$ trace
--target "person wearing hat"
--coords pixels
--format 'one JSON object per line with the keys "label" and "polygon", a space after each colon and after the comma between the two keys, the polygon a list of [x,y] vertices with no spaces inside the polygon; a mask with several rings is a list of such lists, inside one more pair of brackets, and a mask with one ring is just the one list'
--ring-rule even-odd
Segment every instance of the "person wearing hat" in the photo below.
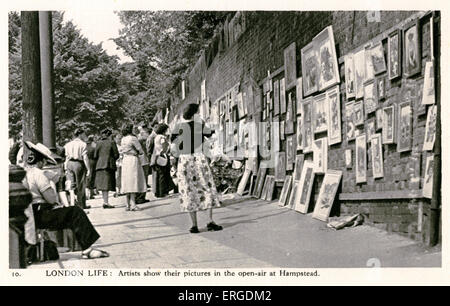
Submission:
{"label": "person wearing hat", "polygon": [[71,181],[71,190],[76,190],[77,205],[84,209],[91,208],[86,205],[86,192],[85,194],[86,176],[91,176],[91,172],[87,150],[87,145],[85,141],[86,135],[83,129],[77,128],[74,133],[75,138],[64,146],[66,157],[66,161],[67,179]]}
{"label": "person wearing hat", "polygon": [[96,169],[95,167],[96,174],[95,185],[97,189],[102,192],[103,202],[103,208],[114,208],[114,205],[109,204],[108,195],[109,191],[115,191],[116,185],[116,180],[115,173],[117,169],[116,165],[116,161],[119,157],[119,152],[115,142],[111,138],[112,132],[109,128],[102,131],[102,138],[95,148],[94,157],[96,161]]}
{"label": "person wearing hat", "polygon": [[35,145],[27,140],[25,144],[30,151],[27,160],[26,175],[23,182],[32,195],[32,205],[35,227],[39,229],[59,230],[66,229],[71,229],[82,249],[82,259],[88,259],[104,257],[109,257],[108,253],[102,250],[92,248],[92,245],[97,241],[100,236],[91,223],[86,214],[79,206],[62,207],[58,202],[58,196],[52,185],[50,180],[42,169],[47,162],[56,164],[55,155],[45,146],[39,143]]}

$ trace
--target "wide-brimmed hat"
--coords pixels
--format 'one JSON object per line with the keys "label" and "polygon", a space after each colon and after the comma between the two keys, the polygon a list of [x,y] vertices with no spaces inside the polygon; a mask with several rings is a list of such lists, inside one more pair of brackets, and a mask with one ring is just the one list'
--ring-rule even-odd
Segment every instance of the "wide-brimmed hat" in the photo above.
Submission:
{"label": "wide-brimmed hat", "polygon": [[52,163],[54,164],[58,164],[57,163],[55,159],[60,159],[62,158],[52,152],[44,145],[40,143],[37,143],[36,145],[29,141],[25,141],[25,143],[28,148],[29,149],[42,155]]}

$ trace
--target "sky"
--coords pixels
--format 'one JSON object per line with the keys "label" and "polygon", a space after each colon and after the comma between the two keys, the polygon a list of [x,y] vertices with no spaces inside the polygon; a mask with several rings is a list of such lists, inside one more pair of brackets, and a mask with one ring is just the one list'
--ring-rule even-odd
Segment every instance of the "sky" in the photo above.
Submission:
{"label": "sky", "polygon": [[119,58],[121,63],[133,61],[132,59],[124,54],[121,50],[117,50],[117,46],[111,39],[119,36],[119,29],[122,28],[119,17],[111,10],[86,10],[66,10],[64,16],[64,22],[71,21],[81,30],[82,35],[95,44],[102,43],[102,47],[106,51],[108,55],[117,55]]}

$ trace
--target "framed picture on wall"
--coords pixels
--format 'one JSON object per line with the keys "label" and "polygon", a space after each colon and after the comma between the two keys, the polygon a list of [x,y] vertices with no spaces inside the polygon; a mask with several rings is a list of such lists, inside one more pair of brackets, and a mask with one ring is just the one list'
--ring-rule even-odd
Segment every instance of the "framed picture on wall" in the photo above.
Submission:
{"label": "framed picture on wall", "polygon": [[355,101],[353,109],[354,113],[353,118],[355,127],[364,124],[364,108],[362,99],[357,101]]}
{"label": "framed picture on wall", "polygon": [[433,182],[434,162],[434,158],[433,154],[430,154],[426,159],[425,175],[424,176],[422,192],[423,190],[423,197],[431,199],[432,197]]}
{"label": "framed picture on wall", "polygon": [[385,78],[383,77],[379,77],[376,79],[377,95],[378,99],[381,100],[385,99],[385,91],[386,93],[385,84]]}
{"label": "framed picture on wall", "polygon": [[433,105],[429,107],[427,117],[425,133],[424,145],[423,146],[423,151],[429,151],[433,150],[436,135],[436,123],[437,109],[436,105]]}
{"label": "framed picture on wall", "polygon": [[285,82],[285,78],[283,78],[280,80],[279,87],[279,92],[280,100],[279,98],[280,108],[280,113],[283,114],[286,112],[286,97]]}
{"label": "framed picture on wall", "polygon": [[351,54],[346,55],[344,60],[345,72],[346,96],[347,100],[355,97],[355,77],[354,58],[353,53],[349,53]]}
{"label": "framed picture on wall", "polygon": [[274,92],[273,90],[274,95],[273,99],[274,105],[274,115],[278,115],[280,112],[280,104],[279,100],[280,90],[279,86],[280,84],[279,80],[275,80],[274,83]]}
{"label": "framed picture on wall", "polygon": [[243,96],[241,92],[237,94],[236,97],[238,109],[238,117],[239,119],[244,117],[246,114],[244,109],[244,105]]}
{"label": "framed picture on wall", "polygon": [[301,173],[304,161],[304,155],[302,154],[298,154],[296,157],[294,172],[294,180],[296,181],[300,180]]}
{"label": "framed picture on wall", "polygon": [[300,180],[298,183],[299,188],[295,190],[295,195],[294,193],[294,188],[291,193],[291,198],[294,197],[294,201],[295,205],[293,207],[295,210],[305,214],[308,210],[312,188],[314,180],[315,175],[313,161],[305,160],[302,170]]}
{"label": "framed picture on wall", "polygon": [[314,143],[313,157],[314,165],[314,172],[317,174],[321,174],[326,172],[327,168],[328,152],[327,139],[326,137],[315,140]]}
{"label": "framed picture on wall", "polygon": [[355,139],[355,129],[354,110],[354,106],[355,102],[354,101],[350,101],[345,104],[345,112],[346,134],[346,138],[347,142],[352,140]]}
{"label": "framed picture on wall", "polygon": [[376,93],[376,89],[374,81],[372,80],[365,84],[364,85],[364,104],[365,114],[367,115],[372,112],[376,111],[377,107]]}
{"label": "framed picture on wall", "polygon": [[289,92],[288,97],[287,110],[286,108],[285,125],[285,133],[288,134],[293,134],[294,132],[294,122],[295,120],[293,107],[292,94],[293,93]]}
{"label": "framed picture on wall", "polygon": [[386,71],[386,63],[384,54],[384,50],[382,42],[380,42],[376,44],[371,48],[371,59],[375,75],[382,73]]}
{"label": "framed picture on wall", "polygon": [[296,86],[297,77],[296,64],[296,46],[295,42],[293,42],[285,49],[284,50],[284,62],[285,80],[286,91],[288,91],[295,86]]}
{"label": "framed picture on wall", "polygon": [[292,183],[292,176],[288,175],[285,178],[282,190],[281,191],[279,202],[278,201],[279,206],[285,206],[288,198]]}
{"label": "framed picture on wall", "polygon": [[295,137],[292,135],[286,137],[286,170],[293,170],[293,165],[295,162],[296,150]]}
{"label": "framed picture on wall", "polygon": [[315,42],[317,50],[319,67],[319,90],[323,90],[328,88],[340,82],[339,72],[337,62],[336,51],[334,39],[333,29],[331,25],[320,32],[313,40]]}
{"label": "framed picture on wall", "polygon": [[354,58],[355,80],[355,96],[357,99],[362,98],[364,94],[363,87],[364,82],[365,78],[365,49],[362,49],[354,54]]}
{"label": "framed picture on wall", "polygon": [[400,152],[410,151],[412,148],[412,108],[410,102],[405,102],[398,105],[398,124],[397,147],[397,151]]}
{"label": "framed picture on wall", "polygon": [[430,105],[435,103],[434,81],[434,66],[432,61],[427,61],[425,67],[425,72],[423,89],[422,96],[422,105]]}
{"label": "framed picture on wall", "polygon": [[318,133],[322,132],[327,131],[328,123],[328,108],[326,104],[327,102],[325,93],[324,93],[314,97],[314,102],[312,105],[312,114],[314,133]]}
{"label": "framed picture on wall", "polygon": [[296,88],[296,113],[299,114],[301,113],[301,106],[303,99],[302,78],[303,77],[301,77],[297,79]]}
{"label": "framed picture on wall", "polygon": [[345,164],[347,169],[351,169],[352,167],[352,149],[346,149],[345,152]]}
{"label": "framed picture on wall", "polygon": [[313,100],[312,97],[303,100],[302,107],[302,112],[301,116],[303,119],[302,135],[303,145],[303,152],[306,153],[312,152],[313,133],[312,118],[312,104]]}
{"label": "framed picture on wall", "polygon": [[279,119],[277,118],[276,117],[272,123],[272,134],[271,132],[272,138],[271,137],[272,151],[274,152],[279,152],[280,150],[280,137],[279,139],[280,132],[280,128]]}
{"label": "framed picture on wall", "polygon": [[390,80],[396,79],[396,78],[401,76],[401,63],[402,65],[401,56],[401,32],[398,28],[389,34],[388,39],[388,76]]}
{"label": "framed picture on wall", "polygon": [[297,181],[293,181],[292,183],[292,187],[291,191],[287,205],[288,208],[293,209],[295,209],[294,208],[296,204],[296,199],[297,191],[299,187],[299,182]]}
{"label": "framed picture on wall", "polygon": [[372,60],[371,49],[371,45],[369,45],[365,47],[365,54],[364,52],[365,58],[365,74],[364,83],[373,80],[374,76],[375,76],[373,64]]}
{"label": "framed picture on wall", "polygon": [[383,108],[383,117],[382,121],[383,125],[382,132],[382,143],[385,144],[391,144],[395,143],[395,132],[396,124],[395,109],[396,111],[395,105],[392,105],[387,107]]}
{"label": "framed picture on wall", "polygon": [[285,122],[283,119],[280,123],[280,140],[284,140],[285,138]]}
{"label": "framed picture on wall", "polygon": [[421,72],[422,57],[421,56],[421,44],[419,32],[419,20],[417,19],[416,21],[410,24],[403,30],[404,54],[404,73],[405,77],[410,77],[416,74]]}
{"label": "framed picture on wall", "polygon": [[305,97],[310,95],[314,93],[318,90],[318,81],[319,69],[318,58],[315,46],[315,42],[313,41],[307,45],[303,48],[301,50],[302,73],[303,81],[303,89]]}
{"label": "framed picture on wall", "polygon": [[302,128],[303,124],[302,122],[302,118],[301,116],[297,116],[297,122],[296,137],[296,143],[297,145],[296,150],[302,150],[303,146],[303,139]]}
{"label": "framed picture on wall", "polygon": [[371,119],[366,120],[366,128],[367,142],[370,142],[372,135],[374,135],[376,133],[375,122],[375,118],[371,118]]}
{"label": "framed picture on wall", "polygon": [[286,153],[284,152],[275,152],[275,181],[279,182],[280,181],[284,181],[284,180],[286,176]]}
{"label": "framed picture on wall", "polygon": [[330,214],[331,210],[340,182],[342,175],[342,171],[336,170],[328,170],[325,175],[314,209],[312,217],[322,221],[327,222]]}
{"label": "framed picture on wall", "polygon": [[383,109],[381,108],[379,109],[377,109],[376,114],[376,129],[377,131],[382,129],[382,124],[383,120],[382,122],[383,116]]}
{"label": "framed picture on wall", "polygon": [[331,145],[335,144],[340,143],[342,139],[341,136],[341,119],[340,102],[340,98],[339,85],[327,90],[326,94],[327,104],[329,109],[328,111],[329,115],[328,126],[328,144]]}
{"label": "framed picture on wall", "polygon": [[366,140],[366,136],[367,135],[363,134],[356,137],[356,183],[362,183],[367,181],[367,161]]}
{"label": "framed picture on wall", "polygon": [[380,178],[384,176],[383,154],[382,151],[381,134],[377,133],[371,137],[371,145],[372,163],[373,177],[376,178]]}

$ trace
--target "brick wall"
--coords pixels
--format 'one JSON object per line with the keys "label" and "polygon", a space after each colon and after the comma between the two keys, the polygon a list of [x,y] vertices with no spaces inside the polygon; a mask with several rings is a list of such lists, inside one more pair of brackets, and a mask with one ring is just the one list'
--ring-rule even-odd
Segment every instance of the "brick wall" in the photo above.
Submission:
{"label": "brick wall", "polygon": [[[328,169],[343,170],[342,182],[338,193],[355,193],[418,190],[422,187],[422,181],[427,153],[422,151],[426,119],[426,110],[420,108],[425,64],[431,58],[430,47],[429,18],[423,18],[420,24],[421,33],[422,67],[421,73],[411,78],[402,77],[391,83],[385,73],[386,99],[378,105],[383,107],[410,100],[413,108],[413,151],[398,153],[396,144],[383,145],[384,177],[379,179],[373,179],[370,152],[368,143],[367,183],[356,184],[355,168],[346,169],[343,157],[346,149],[352,149],[353,166],[355,163],[355,140],[349,141],[345,140],[345,126],[343,118],[345,111],[345,84],[343,56],[358,49],[369,43],[382,41],[386,55],[387,51],[387,35],[395,28],[402,29],[404,25],[418,17],[423,16],[423,12],[399,11],[381,11],[379,22],[370,22],[365,11],[341,11],[336,12],[246,12],[246,31],[226,50],[217,54],[211,65],[201,72],[198,64],[187,80],[189,91],[185,99],[178,107],[176,112],[181,113],[185,104],[197,102],[200,96],[200,81],[206,78],[206,92],[212,103],[238,83],[242,84],[253,78],[259,84],[267,75],[267,71],[274,72],[284,64],[283,50],[292,42],[296,42],[297,68],[297,77],[301,76],[300,50],[316,35],[328,25],[332,24],[341,79],[340,88],[341,94],[342,142],[328,147]],[[413,238],[418,238],[426,232],[426,212],[430,202],[425,199],[400,199],[396,200],[368,200],[364,201],[348,200],[336,201],[332,214],[343,215],[359,212],[366,214],[368,223],[387,230],[407,234]],[[323,175],[316,175],[310,207],[313,207],[323,179]],[[274,77],[275,80],[283,77],[284,71]],[[312,153],[307,153],[304,158],[312,160]],[[283,140],[280,147],[283,152],[286,145]],[[424,224],[421,229],[417,226],[422,220]],[[376,117],[374,113],[369,115],[369,119]],[[316,138],[324,137],[319,133]],[[295,96],[295,87],[291,90]],[[283,115],[279,120],[285,120]]]}

